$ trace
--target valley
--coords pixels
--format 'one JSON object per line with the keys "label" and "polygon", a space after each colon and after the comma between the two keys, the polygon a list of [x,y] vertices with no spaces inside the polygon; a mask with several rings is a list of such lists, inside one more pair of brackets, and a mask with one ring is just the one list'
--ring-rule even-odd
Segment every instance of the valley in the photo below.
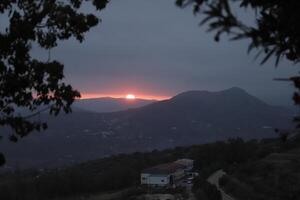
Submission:
{"label": "valley", "polygon": [[231,88],[220,92],[198,91],[190,91],[179,94],[168,100],[153,102],[141,107],[106,113],[100,113],[88,111],[74,107],[74,112],[67,115],[63,114],[56,117],[51,117],[45,114],[36,117],[36,120],[43,120],[48,122],[49,128],[44,132],[36,132],[14,144],[4,138],[1,143],[0,150],[7,155],[7,164],[4,169],[25,168],[47,168],[63,166],[108,156],[139,151],[145,152],[195,144],[200,144],[239,137],[246,140],[279,137],[274,131],[275,128],[286,130],[294,126],[291,122],[293,113],[286,108],[269,105],[239,88]]}

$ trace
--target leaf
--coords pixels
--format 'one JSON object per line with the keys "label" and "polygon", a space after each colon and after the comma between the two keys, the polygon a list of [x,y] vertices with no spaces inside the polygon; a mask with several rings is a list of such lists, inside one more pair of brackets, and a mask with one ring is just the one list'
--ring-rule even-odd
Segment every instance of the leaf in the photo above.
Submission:
{"label": "leaf", "polygon": [[267,54],[263,60],[262,60],[260,64],[262,65],[263,64],[272,56],[270,55],[273,55],[275,51],[275,48],[273,49],[269,52]]}
{"label": "leaf", "polygon": [[213,16],[208,16],[204,18],[200,23],[200,25],[203,25],[207,22],[213,18]]}
{"label": "leaf", "polygon": [[252,49],[256,47],[255,43],[253,42],[249,44],[247,51],[248,55],[250,53]]}
{"label": "leaf", "polygon": [[19,141],[18,140],[18,138],[14,135],[12,135],[9,137],[10,141],[15,142]]}
{"label": "leaf", "polygon": [[195,5],[193,9],[194,16],[195,15],[200,11],[200,6],[199,5]]}
{"label": "leaf", "polygon": [[4,156],[0,151],[0,166],[3,166],[4,165],[6,161]]}
{"label": "leaf", "polygon": [[176,0],[175,4],[179,7],[182,7],[183,5],[183,1],[185,0]]}
{"label": "leaf", "polygon": [[280,60],[281,57],[279,53],[276,57],[275,66],[278,67]]}
{"label": "leaf", "polygon": [[[242,33],[241,34],[237,34],[236,36],[230,38],[231,41],[233,41],[247,38],[248,36]],[[249,48],[248,46],[248,50],[249,52]]]}
{"label": "leaf", "polygon": [[104,9],[109,2],[109,0],[94,0],[93,3],[96,7],[98,9],[96,10],[100,10]]}

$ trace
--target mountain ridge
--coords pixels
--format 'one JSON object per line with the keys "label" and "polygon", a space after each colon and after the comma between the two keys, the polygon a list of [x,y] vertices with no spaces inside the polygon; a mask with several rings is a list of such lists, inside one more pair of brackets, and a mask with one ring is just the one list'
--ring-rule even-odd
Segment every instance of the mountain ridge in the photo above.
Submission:
{"label": "mountain ridge", "polygon": [[156,100],[152,100],[137,98],[132,100],[128,100],[125,98],[102,97],[101,97],[97,98],[81,99],[75,101],[73,106],[76,110],[78,108],[84,110],[100,113],[117,112],[117,111],[128,110],[128,109],[141,107],[152,103],[158,101]]}
{"label": "mountain ridge", "polygon": [[68,164],[123,153],[127,153],[139,151],[151,151],[155,149],[163,149],[172,147],[199,144],[232,138],[240,137],[244,139],[259,139],[267,137],[277,137],[273,129],[287,129],[292,127],[292,113],[288,110],[281,107],[269,105],[243,90],[235,88],[223,91],[209,92],[198,91],[181,93],[170,99],[154,102],[144,106],[115,112],[103,113],[76,111],[71,115],[60,115],[56,118],[47,116],[41,117],[49,122],[49,129],[45,132],[32,134],[25,138],[15,145],[10,144],[2,150],[11,161],[7,162],[11,164],[20,159],[25,163],[24,159],[34,166],[48,166]]}

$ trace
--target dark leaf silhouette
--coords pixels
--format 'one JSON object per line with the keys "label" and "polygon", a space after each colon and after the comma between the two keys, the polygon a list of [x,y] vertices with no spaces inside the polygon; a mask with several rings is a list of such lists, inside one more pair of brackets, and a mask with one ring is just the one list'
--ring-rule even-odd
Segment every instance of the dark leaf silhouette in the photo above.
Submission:
{"label": "dark leaf silhouette", "polygon": [[[219,42],[219,36],[223,33],[229,33],[232,35],[232,39],[250,39],[251,42],[249,50],[251,50],[255,47],[264,50],[273,49],[273,53],[268,53],[261,63],[265,63],[273,54],[277,56],[277,64],[280,57],[285,57],[295,63],[300,62],[300,29],[298,25],[300,20],[299,9],[300,11],[300,2],[296,0],[280,1],[267,0],[263,1],[243,0],[176,0],[176,6],[185,7],[188,5],[194,5],[193,13],[205,15],[200,24],[208,24],[208,31],[216,31],[215,39]],[[246,24],[240,21],[238,17],[234,15],[231,8],[233,4],[238,4],[240,8],[255,10],[256,15],[255,17],[256,23],[255,25]]]}
{"label": "dark leaf silhouette", "polygon": [[[34,130],[42,130],[47,128],[47,124],[44,122],[32,120],[32,117],[43,111],[49,110],[50,114],[58,115],[61,110],[67,113],[71,112],[71,105],[76,97],[80,97],[80,93],[72,88],[72,86],[63,82],[64,75],[63,71],[64,65],[58,61],[53,60],[49,57],[47,61],[38,60],[32,57],[31,52],[32,46],[36,45],[45,50],[50,50],[58,45],[59,41],[74,38],[81,42],[84,40],[84,34],[99,23],[99,19],[95,15],[88,13],[82,13],[80,9],[84,2],[92,2],[88,0],[72,0],[60,1],[50,0],[46,1],[18,0],[7,0],[0,2],[0,14],[9,21],[8,27],[4,27],[0,33],[0,111],[1,115],[0,120],[0,125],[7,126],[11,128],[10,140],[15,142],[27,135]],[[108,2],[108,0],[93,0],[92,3],[98,10],[102,10]],[[21,116],[16,114],[16,107],[33,114]],[[4,163],[3,155],[1,154],[0,161],[0,165]]]}

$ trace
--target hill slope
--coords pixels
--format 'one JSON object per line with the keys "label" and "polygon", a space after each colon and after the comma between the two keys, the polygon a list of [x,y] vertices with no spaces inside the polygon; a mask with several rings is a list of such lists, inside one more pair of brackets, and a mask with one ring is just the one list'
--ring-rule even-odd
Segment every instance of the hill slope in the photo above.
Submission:
{"label": "hill slope", "polygon": [[76,108],[78,108],[89,111],[101,113],[108,112],[113,112],[131,109],[132,108],[136,108],[141,107],[157,101],[155,100],[137,99],[131,100],[127,100],[124,98],[119,98],[104,97],[100,98],[86,99],[81,99],[76,101],[73,106]]}
{"label": "hill slope", "polygon": [[166,138],[170,143],[174,142],[177,145],[204,142],[231,137],[242,137],[246,139],[268,137],[273,136],[273,132],[274,128],[288,128],[291,117],[291,113],[286,109],[281,107],[271,106],[247,93],[243,90],[238,88],[233,88],[219,92],[197,91],[191,91],[182,93],[168,100],[155,103],[144,107],[123,112],[110,113],[102,116],[111,123],[106,127],[123,136],[129,137],[150,138],[156,139],[155,143],[161,142],[166,145]]}
{"label": "hill slope", "polygon": [[70,115],[61,115],[56,118],[42,115],[42,120],[46,119],[49,123],[49,128],[46,132],[33,134],[16,144],[2,142],[0,150],[6,153],[10,165],[20,163],[24,166],[54,166],[88,160],[110,155],[138,151],[150,151],[154,149],[162,149],[177,146],[205,143],[235,137],[241,137],[247,139],[254,138],[275,137],[274,128],[289,128],[292,117],[290,111],[280,107],[271,106],[263,102],[238,88],[233,88],[219,92],[191,91],[182,93],[170,99],[153,103],[143,107],[124,111],[103,114],[81,111],[77,111]]}
{"label": "hill slope", "polygon": [[[228,193],[232,194],[239,199],[253,199],[257,200],[268,199],[293,200],[298,199],[300,189],[299,162],[299,150],[300,140],[289,141],[283,146],[281,141],[277,139],[258,141],[251,141],[245,142],[240,139],[232,139],[225,142],[217,142],[209,144],[197,145],[160,151],[155,151],[144,153],[124,154],[95,160],[64,168],[49,170],[43,170],[37,171],[31,170],[27,170],[23,172],[0,174],[0,199],[11,200],[20,199],[24,200],[41,199],[100,199],[108,196],[105,194],[118,194],[123,193],[117,199],[141,199],[139,195],[149,193],[149,188],[137,187],[140,182],[140,172],[144,169],[160,164],[171,162],[181,158],[189,158],[194,160],[194,167],[193,171],[199,172],[199,176],[193,181],[193,191],[198,199],[209,199],[205,197],[215,196],[215,191],[211,190],[206,180],[212,173],[218,169],[223,169],[230,174],[229,181],[223,180],[221,184]],[[275,161],[265,166],[261,164],[266,160],[270,160],[270,156],[276,152],[278,154],[289,154],[288,159],[291,161],[282,163],[285,167],[277,166],[278,158],[271,158]],[[298,161],[291,157],[290,154],[296,154]],[[231,177],[234,181],[230,181]]]}

